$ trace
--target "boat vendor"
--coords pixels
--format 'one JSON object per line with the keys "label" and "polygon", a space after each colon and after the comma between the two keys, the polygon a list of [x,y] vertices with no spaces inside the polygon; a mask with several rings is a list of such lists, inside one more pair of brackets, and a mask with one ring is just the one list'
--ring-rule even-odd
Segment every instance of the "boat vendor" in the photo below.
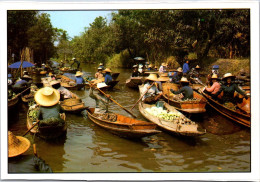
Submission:
{"label": "boat vendor", "polygon": [[77,66],[77,68],[75,69],[79,70],[80,65],[80,61],[78,61],[75,57],[73,58],[72,59],[73,63],[71,65],[71,69],[73,65],[76,64]]}
{"label": "boat vendor", "polygon": [[53,88],[49,87],[45,87],[40,89],[36,92],[34,97],[36,102],[40,107],[39,106],[39,111],[37,114],[37,119],[40,120],[39,127],[43,126],[44,125],[55,125],[60,126],[64,125],[65,121],[60,117],[60,113],[63,112],[61,107],[59,103],[60,99],[60,95],[59,91]]}
{"label": "boat vendor", "polygon": [[79,71],[77,71],[75,75],[76,78],[75,79],[77,85],[80,84],[84,84],[85,82],[85,81],[82,77],[83,73]]}
{"label": "boat vendor", "polygon": [[218,78],[217,74],[213,74],[213,76],[211,78],[213,84],[209,87],[205,87],[204,92],[210,95],[211,97],[212,95],[212,98],[216,100],[217,98],[216,93],[220,90],[221,86],[219,82],[219,78]]}
{"label": "boat vendor", "polygon": [[133,70],[132,77],[139,77],[141,75],[139,71],[138,70],[138,66],[137,65],[133,65]]}
{"label": "boat vendor", "polygon": [[102,62],[101,64],[100,62],[99,67],[103,68],[102,69],[103,71],[105,68]]}
{"label": "boat vendor", "polygon": [[236,97],[235,99],[234,96],[234,92],[236,91],[242,95],[243,95],[245,99],[248,99],[248,96],[247,96],[245,91],[241,90],[238,86],[238,85],[233,82],[235,78],[231,73],[227,73],[223,76],[222,81],[223,79],[224,83],[219,90],[215,95],[218,96],[223,90],[223,96],[220,102],[225,104],[230,102],[234,104],[241,101]]}
{"label": "boat vendor", "polygon": [[108,86],[109,84],[112,80],[111,72],[113,72],[108,68],[106,68],[103,72],[105,73],[104,78],[105,76],[105,82]]}
{"label": "boat vendor", "polygon": [[159,73],[163,73],[166,72],[166,63],[162,63],[159,69]]}
{"label": "boat vendor", "polygon": [[170,82],[172,83],[179,84],[183,74],[183,71],[181,67],[180,66],[177,70],[177,72],[174,72],[173,76],[171,77],[170,78]]}
{"label": "boat vendor", "polygon": [[50,84],[54,89],[58,89],[57,90],[60,94],[60,100],[63,101],[64,99],[68,99],[72,98],[72,93],[67,89],[61,86],[60,82],[56,80],[54,80],[50,82]]}
{"label": "boat vendor", "polygon": [[95,86],[100,89],[105,88],[103,87],[107,87],[107,86],[104,82],[102,83],[97,83],[94,87],[94,85],[90,87],[89,92],[89,96],[96,101],[95,112],[96,113],[104,113],[108,112],[108,109],[109,99],[102,94],[99,90],[94,88]]}
{"label": "boat vendor", "polygon": [[172,89],[169,90],[174,94],[182,94],[183,96],[182,100],[191,99],[193,99],[193,89],[189,86],[189,82],[186,77],[182,77],[180,81],[181,85],[181,89],[177,90],[179,91],[175,91]]}
{"label": "boat vendor", "polygon": [[145,78],[145,82],[142,93],[147,93],[143,96],[142,100],[143,102],[149,104],[153,104],[157,102],[161,97],[162,96],[162,92],[158,90],[158,88],[154,84],[148,91],[148,89],[152,84],[154,82],[159,81],[156,74],[150,74],[149,76]]}
{"label": "boat vendor", "polygon": [[29,149],[31,144],[29,140],[27,138],[20,136],[16,136],[10,131],[8,131],[8,158],[15,157],[20,155],[24,153]]}
{"label": "boat vendor", "polygon": [[17,81],[13,86],[13,90],[15,93],[19,93],[23,91],[25,89],[30,86],[32,82],[32,78],[30,76],[26,75],[21,78],[22,79],[17,80]]}
{"label": "boat vendor", "polygon": [[95,78],[98,79],[100,79],[104,77],[104,76],[102,72],[103,68],[100,66],[99,65],[98,70],[95,74]]}
{"label": "boat vendor", "polygon": [[189,67],[189,61],[187,58],[185,62],[183,65],[183,75],[187,75],[190,70]]}

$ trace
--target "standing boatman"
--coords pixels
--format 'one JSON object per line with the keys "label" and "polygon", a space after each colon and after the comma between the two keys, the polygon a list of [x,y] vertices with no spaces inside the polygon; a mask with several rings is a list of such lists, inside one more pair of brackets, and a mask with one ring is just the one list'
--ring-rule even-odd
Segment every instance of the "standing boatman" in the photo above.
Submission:
{"label": "standing boatman", "polygon": [[189,60],[186,59],[185,63],[183,65],[183,74],[184,76],[187,75],[190,70],[189,67]]}
{"label": "standing boatman", "polygon": [[71,65],[71,68],[76,62],[77,66],[77,70],[79,70],[80,64],[80,63],[75,57],[71,59],[74,61]]}

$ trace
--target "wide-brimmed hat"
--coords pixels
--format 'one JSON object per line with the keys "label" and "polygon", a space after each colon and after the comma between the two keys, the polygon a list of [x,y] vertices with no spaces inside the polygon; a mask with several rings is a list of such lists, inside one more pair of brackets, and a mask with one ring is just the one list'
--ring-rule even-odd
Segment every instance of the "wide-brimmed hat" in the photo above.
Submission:
{"label": "wide-brimmed hat", "polygon": [[219,79],[217,74],[213,74],[211,78],[212,79],[220,80]]}
{"label": "wide-brimmed hat", "polygon": [[103,68],[102,67],[98,67],[98,70],[102,70]]}
{"label": "wide-brimmed hat", "polygon": [[133,68],[137,68],[138,66],[137,65],[133,65]]}
{"label": "wide-brimmed hat", "polygon": [[28,74],[28,71],[24,70],[26,71],[23,71],[23,74]]}
{"label": "wide-brimmed hat", "polygon": [[45,87],[40,89],[35,93],[34,99],[35,98],[36,103],[40,105],[41,106],[46,106],[46,107],[55,105],[59,102],[60,98],[60,94],[59,91],[53,88],[49,87]]}
{"label": "wide-brimmed hat", "polygon": [[46,64],[42,63],[42,67],[43,66]]}
{"label": "wide-brimmed hat", "polygon": [[101,66],[103,66],[103,63],[98,64]]}
{"label": "wide-brimmed hat", "polygon": [[224,80],[228,78],[235,79],[235,76],[230,73],[226,73],[223,77],[222,79]]}
{"label": "wide-brimmed hat", "polygon": [[179,72],[183,72],[183,70],[180,66],[177,70]]}
{"label": "wide-brimmed hat", "polygon": [[167,73],[162,73],[158,79],[158,81],[168,81],[171,79],[169,78]]}
{"label": "wide-brimmed hat", "polygon": [[78,76],[82,76],[84,74],[82,72],[78,71],[77,71],[75,75],[77,77]]}
{"label": "wide-brimmed hat", "polygon": [[160,65],[165,66],[166,66],[166,63],[163,63]]}
{"label": "wide-brimmed hat", "polygon": [[72,60],[75,60],[77,58],[73,57]]}
{"label": "wide-brimmed hat", "polygon": [[186,77],[182,77],[180,81],[181,82],[189,83],[189,82]]}
{"label": "wide-brimmed hat", "polygon": [[10,131],[8,131],[8,157],[14,157],[22,154],[28,150],[30,146],[30,142],[27,138],[20,136],[16,136]]}
{"label": "wide-brimmed hat", "polygon": [[200,69],[200,66],[198,65],[194,68],[199,69]]}
{"label": "wide-brimmed hat", "polygon": [[47,75],[52,76],[53,75],[52,72],[48,72],[50,73]]}
{"label": "wide-brimmed hat", "polygon": [[23,79],[27,79],[31,80],[33,78],[29,77],[31,76],[25,75],[21,78]]}
{"label": "wide-brimmed hat", "polygon": [[153,65],[148,65],[148,68],[151,68],[152,66]]}
{"label": "wide-brimmed hat", "polygon": [[145,80],[158,81],[158,78],[156,74],[152,73],[150,74],[149,75],[149,76],[145,78]]}
{"label": "wide-brimmed hat", "polygon": [[112,72],[111,69],[107,68],[102,72]]}

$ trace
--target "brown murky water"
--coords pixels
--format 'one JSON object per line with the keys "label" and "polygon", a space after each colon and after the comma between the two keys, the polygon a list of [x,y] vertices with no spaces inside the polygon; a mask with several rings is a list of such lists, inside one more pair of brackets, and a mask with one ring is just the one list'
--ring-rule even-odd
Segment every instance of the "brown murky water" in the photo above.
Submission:
{"label": "brown murky water", "polygon": [[[250,172],[250,129],[242,127],[218,114],[211,108],[207,106],[207,113],[200,115],[193,116],[191,119],[198,122],[201,126],[207,130],[207,134],[197,138],[191,139],[186,139],[175,137],[163,132],[159,134],[136,141],[129,140],[121,138],[110,133],[96,125],[86,117],[80,115],[66,114],[66,119],[68,122],[68,130],[65,138],[53,141],[45,141],[30,134],[25,135],[30,141],[36,143],[38,154],[43,159],[49,164],[53,171],[66,173],[75,172]],[[118,79],[120,81],[113,91],[107,92],[119,103],[126,108],[130,109],[139,97],[139,91],[130,89],[124,85],[125,81],[130,75],[131,70],[115,69],[114,72],[120,72]],[[33,155],[32,146],[21,158],[9,160],[9,172],[34,172],[30,158]],[[26,114],[28,107],[21,104],[19,107],[19,114],[8,120],[15,120],[14,124],[10,125],[8,129],[17,135],[21,135],[27,130],[26,125]],[[82,91],[73,92],[85,101],[85,106],[95,106],[94,100],[88,97],[88,90]],[[109,110],[125,115],[131,116],[114,103],[110,103]],[[96,69],[91,65],[83,65],[83,71],[88,75],[93,75]],[[137,107],[132,110],[138,119],[143,119]]]}

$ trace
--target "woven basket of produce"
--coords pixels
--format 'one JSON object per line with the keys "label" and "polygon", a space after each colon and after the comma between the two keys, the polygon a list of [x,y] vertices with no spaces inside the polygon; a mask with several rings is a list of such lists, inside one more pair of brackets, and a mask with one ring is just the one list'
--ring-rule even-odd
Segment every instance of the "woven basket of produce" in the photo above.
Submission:
{"label": "woven basket of produce", "polygon": [[80,103],[83,101],[81,99],[71,98],[69,99],[67,99],[63,101],[63,104],[69,106],[75,105]]}

